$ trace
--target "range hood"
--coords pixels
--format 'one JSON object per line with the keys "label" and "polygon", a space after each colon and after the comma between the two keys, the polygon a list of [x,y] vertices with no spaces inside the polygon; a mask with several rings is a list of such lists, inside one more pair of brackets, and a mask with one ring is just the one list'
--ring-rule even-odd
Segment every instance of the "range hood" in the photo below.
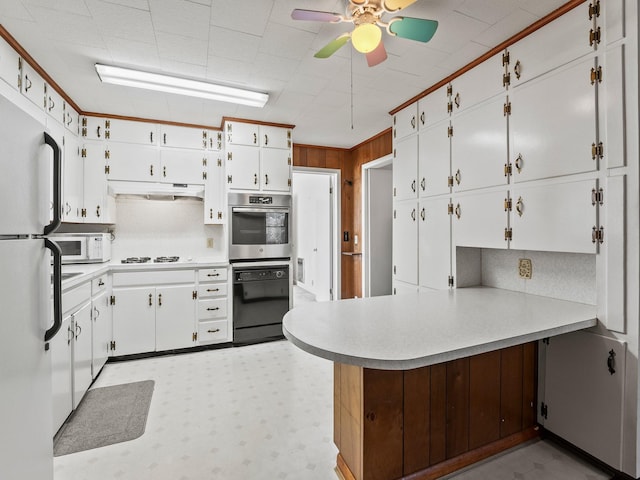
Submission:
{"label": "range hood", "polygon": [[182,184],[170,184],[151,182],[110,181],[108,183],[109,190],[109,194],[114,196],[123,195],[130,195],[141,196],[150,199],[174,199],[178,197],[188,197],[204,199],[204,185]]}

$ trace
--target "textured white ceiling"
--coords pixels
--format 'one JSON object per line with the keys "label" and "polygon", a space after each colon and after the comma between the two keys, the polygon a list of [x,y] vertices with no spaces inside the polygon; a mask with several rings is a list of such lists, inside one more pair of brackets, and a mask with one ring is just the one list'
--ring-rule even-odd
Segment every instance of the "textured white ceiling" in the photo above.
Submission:
{"label": "textured white ceiling", "polygon": [[[331,40],[349,29],[352,25],[294,21],[289,17],[294,7],[343,13],[347,2],[337,0],[0,0],[0,22],[83,110],[172,121],[219,126],[223,116],[234,117],[296,125],[294,139],[296,143],[342,147],[352,147],[392,125],[388,112],[565,3],[565,0],[419,0],[399,14],[439,20],[439,28],[431,42],[424,44],[385,35],[384,40],[389,59],[374,68],[367,67],[365,58],[348,44],[328,59],[315,59],[313,54]],[[269,93],[270,99],[266,107],[262,109],[101,84],[94,70],[94,63],[112,64],[247,87]]]}

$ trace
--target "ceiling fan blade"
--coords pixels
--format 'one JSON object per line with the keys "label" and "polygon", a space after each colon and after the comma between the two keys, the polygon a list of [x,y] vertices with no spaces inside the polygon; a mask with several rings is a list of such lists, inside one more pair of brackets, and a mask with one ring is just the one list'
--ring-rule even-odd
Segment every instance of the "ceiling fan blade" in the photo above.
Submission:
{"label": "ceiling fan blade", "polygon": [[418,0],[384,0],[383,7],[386,11],[390,12],[394,12],[403,9],[416,2]]}
{"label": "ceiling fan blade", "polygon": [[338,22],[342,21],[342,16],[336,13],[311,10],[298,9],[294,9],[291,14],[291,18],[295,20],[315,21],[328,22]]}
{"label": "ceiling fan blade", "polygon": [[387,30],[392,34],[400,37],[422,42],[428,42],[432,38],[436,31],[438,26],[438,22],[434,20],[406,17],[394,17],[389,23]]}
{"label": "ceiling fan blade", "polygon": [[375,66],[381,63],[387,59],[387,55],[386,50],[382,41],[380,41],[377,47],[372,51],[366,54],[367,62],[369,67]]}
{"label": "ceiling fan blade", "polygon": [[330,42],[315,54],[314,57],[319,58],[327,58],[334,54],[336,51],[349,41],[350,37],[350,33],[345,33]]}

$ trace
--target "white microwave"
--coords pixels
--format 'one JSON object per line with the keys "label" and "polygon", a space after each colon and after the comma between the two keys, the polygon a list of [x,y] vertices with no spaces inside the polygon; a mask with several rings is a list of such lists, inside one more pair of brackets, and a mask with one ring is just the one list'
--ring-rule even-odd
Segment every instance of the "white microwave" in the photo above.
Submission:
{"label": "white microwave", "polygon": [[65,234],[52,236],[52,238],[60,248],[62,253],[62,264],[85,263],[103,263],[111,260],[111,235],[107,233],[94,233],[92,234]]}

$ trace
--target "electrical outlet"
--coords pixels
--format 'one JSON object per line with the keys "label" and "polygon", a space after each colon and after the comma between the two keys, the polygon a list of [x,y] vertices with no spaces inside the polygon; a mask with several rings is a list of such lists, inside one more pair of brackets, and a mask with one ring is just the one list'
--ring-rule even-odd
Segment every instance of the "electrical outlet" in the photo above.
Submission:
{"label": "electrical outlet", "polygon": [[214,248],[214,239],[212,238],[207,238],[206,241],[206,247],[209,248]]}
{"label": "electrical outlet", "polygon": [[518,264],[519,274],[520,278],[527,279],[531,279],[532,277],[532,263],[530,259],[519,259],[519,266]]}

